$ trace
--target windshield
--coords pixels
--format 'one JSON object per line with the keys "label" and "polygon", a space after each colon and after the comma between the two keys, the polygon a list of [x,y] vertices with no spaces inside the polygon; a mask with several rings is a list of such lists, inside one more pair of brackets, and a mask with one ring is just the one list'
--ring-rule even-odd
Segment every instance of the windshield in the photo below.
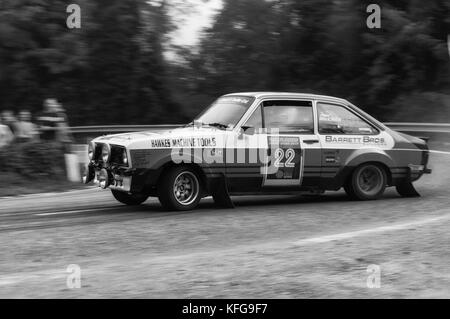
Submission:
{"label": "windshield", "polygon": [[255,98],[251,97],[239,96],[229,96],[225,97],[222,97],[217,100],[198,116],[194,121],[199,122],[204,125],[208,125],[215,126],[223,128],[233,128],[238,122],[252,104]]}

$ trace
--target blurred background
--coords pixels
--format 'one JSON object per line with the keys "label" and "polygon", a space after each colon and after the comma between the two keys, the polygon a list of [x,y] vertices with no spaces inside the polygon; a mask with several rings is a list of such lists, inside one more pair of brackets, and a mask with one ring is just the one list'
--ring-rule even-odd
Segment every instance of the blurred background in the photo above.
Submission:
{"label": "blurred background", "polygon": [[[65,108],[70,125],[180,123],[187,121],[220,95],[237,91],[270,90],[321,93],[345,98],[384,121],[450,121],[450,91],[448,35],[450,31],[450,2],[445,0],[419,1],[376,1],[381,9],[381,29],[368,29],[366,7],[374,1],[346,0],[305,0],[301,1],[285,0],[95,0],[1,0],[0,8],[0,109],[18,112],[25,109],[34,114],[41,112],[45,98],[56,98]],[[81,29],[68,29],[66,7],[73,2],[81,7]]]}
{"label": "blurred background", "polygon": [[[92,125],[186,123],[220,95],[233,92],[265,90],[303,92],[331,95],[347,99],[382,121],[419,122],[450,122],[450,49],[448,45],[450,29],[450,2],[446,0],[376,1],[381,9],[381,27],[370,29],[367,25],[367,6],[374,1],[344,0],[128,0],[0,0],[0,163],[14,174],[24,175],[31,156],[49,148],[49,144],[35,142],[32,154],[27,156],[30,146],[23,147],[12,141],[27,142],[38,139],[68,144],[72,139],[66,134],[44,136],[45,128]],[[69,14],[66,9],[72,2],[81,8],[81,27],[70,29],[66,24]],[[42,174],[53,176],[54,161],[50,158],[43,166],[29,165],[29,175]],[[10,157],[25,159],[11,162]]]}

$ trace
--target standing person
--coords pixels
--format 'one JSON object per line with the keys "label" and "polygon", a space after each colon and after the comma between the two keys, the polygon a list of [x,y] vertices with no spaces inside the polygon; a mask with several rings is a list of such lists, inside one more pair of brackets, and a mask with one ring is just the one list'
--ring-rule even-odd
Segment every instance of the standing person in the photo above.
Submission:
{"label": "standing person", "polygon": [[3,124],[8,126],[14,137],[18,128],[17,125],[17,120],[13,112],[9,110],[6,110],[2,112]]}
{"label": "standing person", "polygon": [[56,104],[55,105],[55,109],[58,116],[58,117],[62,120],[58,122],[57,140],[63,143],[68,144],[72,142],[71,134],[70,133],[68,124],[67,115],[62,105],[56,100],[55,99]]}
{"label": "standing person", "polygon": [[38,121],[41,135],[41,139],[49,141],[54,140],[59,140],[58,137],[59,124],[66,120],[58,114],[58,103],[56,99],[46,99],[44,102],[44,110],[37,119]]}
{"label": "standing person", "polygon": [[36,126],[35,124],[31,122],[31,115],[29,111],[22,110],[19,114],[19,120],[17,124],[17,128],[16,137],[17,138],[19,142],[23,142],[32,140],[36,138],[38,133],[37,134]]}
{"label": "standing person", "polygon": [[9,127],[9,126],[2,124],[1,119],[0,122],[0,148],[2,148],[8,145],[14,140],[14,136],[12,132]]}

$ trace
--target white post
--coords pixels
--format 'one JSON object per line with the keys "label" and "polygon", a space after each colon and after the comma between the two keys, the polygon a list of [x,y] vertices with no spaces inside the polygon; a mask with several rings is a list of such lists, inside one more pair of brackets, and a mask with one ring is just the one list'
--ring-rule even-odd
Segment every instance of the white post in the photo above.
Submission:
{"label": "white post", "polygon": [[68,153],[70,154],[65,154],[65,161],[66,165],[67,179],[71,182],[79,182],[81,181],[81,177],[78,159],[78,157],[76,154],[72,154]]}

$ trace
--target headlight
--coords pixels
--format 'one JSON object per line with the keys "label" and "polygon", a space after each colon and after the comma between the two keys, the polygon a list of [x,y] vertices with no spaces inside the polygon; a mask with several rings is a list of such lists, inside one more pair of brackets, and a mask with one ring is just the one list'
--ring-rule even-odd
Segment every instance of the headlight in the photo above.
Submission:
{"label": "headlight", "polygon": [[89,160],[93,161],[92,160],[94,159],[95,149],[95,143],[91,142],[90,144],[89,142],[88,149],[88,154]]}
{"label": "headlight", "polygon": [[103,144],[102,151],[102,160],[104,163],[108,163],[110,158],[111,150],[109,145],[107,144]]}
{"label": "headlight", "polygon": [[128,159],[126,150],[124,148],[123,153],[123,158],[122,156],[123,160],[123,164],[125,165],[128,165]]}

